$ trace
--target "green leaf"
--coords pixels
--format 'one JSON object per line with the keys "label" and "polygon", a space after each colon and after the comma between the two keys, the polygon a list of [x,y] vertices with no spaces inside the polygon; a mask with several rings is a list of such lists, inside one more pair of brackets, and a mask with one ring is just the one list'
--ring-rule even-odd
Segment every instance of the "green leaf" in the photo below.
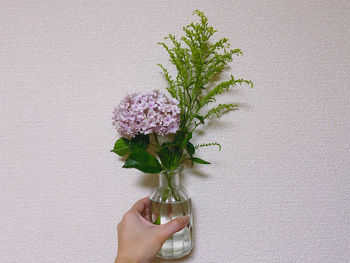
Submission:
{"label": "green leaf", "polygon": [[160,150],[162,150],[168,147],[180,146],[178,145],[182,144],[178,141],[173,141],[175,142],[167,142],[162,144],[160,148]]}
{"label": "green leaf", "polygon": [[130,150],[133,151],[136,149],[147,149],[149,145],[150,139],[149,140],[149,135],[139,134],[133,138],[131,139],[130,146]]}
{"label": "green leaf", "polygon": [[113,152],[120,156],[123,156],[129,153],[130,151],[130,146],[129,148],[130,141],[128,139],[121,137],[123,138],[118,139],[115,144],[114,147],[114,149],[110,151]]}
{"label": "green leaf", "polygon": [[196,157],[192,157],[191,159],[190,157],[190,160],[196,163],[203,164],[210,164],[210,163],[202,159]]}
{"label": "green leaf", "polygon": [[195,148],[191,142],[187,142],[186,147],[187,152],[192,156],[195,152]]}
{"label": "green leaf", "polygon": [[171,167],[171,153],[169,149],[168,148],[164,148],[160,150],[157,153],[160,159],[162,164],[166,169],[170,169]]}
{"label": "green leaf", "polygon": [[203,116],[197,115],[193,116],[196,118],[200,121],[200,123],[204,124],[204,120]]}
{"label": "green leaf", "polygon": [[188,132],[186,138],[186,143],[189,142],[189,141],[192,137],[192,132]]}
{"label": "green leaf", "polygon": [[225,113],[233,110],[237,110],[239,106],[240,105],[234,104],[220,104],[215,107],[214,107],[208,111],[206,115],[205,114],[204,119],[206,119],[213,115],[216,115],[216,117],[220,117],[221,115]]}
{"label": "green leaf", "polygon": [[221,151],[222,145],[217,142],[213,142],[209,143],[205,143],[197,145],[195,145],[195,149],[197,149],[201,147],[212,146],[217,146],[219,147],[219,151]]}
{"label": "green leaf", "polygon": [[162,171],[162,167],[159,162],[155,157],[145,150],[140,148],[132,151],[128,157],[123,167],[124,168],[135,168],[145,173],[158,173]]}

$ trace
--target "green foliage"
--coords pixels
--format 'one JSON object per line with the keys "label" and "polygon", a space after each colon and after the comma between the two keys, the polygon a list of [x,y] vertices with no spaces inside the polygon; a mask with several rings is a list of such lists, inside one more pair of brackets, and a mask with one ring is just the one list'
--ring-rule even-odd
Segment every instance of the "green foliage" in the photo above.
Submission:
{"label": "green foliage", "polygon": [[188,142],[186,145],[186,149],[188,153],[188,154],[192,156],[195,152],[195,148],[191,142]]}
{"label": "green foliage", "polygon": [[207,94],[200,99],[198,107],[200,107],[200,108],[211,102],[215,102],[216,101],[215,98],[216,95],[221,94],[229,90],[229,88],[236,86],[238,84],[242,85],[242,83],[245,83],[253,87],[253,83],[250,81],[242,79],[240,79],[236,80],[231,74],[231,79],[226,81],[223,81],[217,85],[212,89],[207,92]]}
{"label": "green foliage", "polygon": [[[168,70],[161,64],[158,65],[162,70],[168,83],[167,89],[172,96],[178,100],[181,111],[181,119],[180,130],[176,135],[174,141],[163,146],[174,152],[175,147],[185,149],[189,156],[188,160],[203,164],[207,162],[193,156],[196,148],[190,141],[193,131],[200,125],[205,124],[205,120],[210,118],[219,117],[224,113],[229,111],[238,109],[239,106],[235,104],[220,104],[207,108],[206,106],[216,101],[216,96],[222,94],[239,85],[245,84],[253,88],[253,81],[242,79],[236,79],[231,74],[231,78],[213,85],[215,77],[223,71],[228,63],[232,62],[234,55],[244,55],[240,49],[230,49],[230,45],[227,38],[222,38],[212,44],[211,37],[217,32],[214,28],[208,25],[208,20],[202,11],[196,10],[193,13],[199,17],[199,22],[195,23],[191,23],[183,28],[184,35],[178,40],[175,36],[170,34],[164,39],[171,44],[163,42],[158,43],[165,49],[169,56],[171,63],[177,68],[177,76],[171,76]],[[217,143],[209,143],[196,146],[199,147],[217,145],[221,151],[221,145]],[[186,157],[179,160],[182,161],[186,160]],[[191,134],[190,138],[185,134]]]}
{"label": "green foliage", "polygon": [[132,151],[136,149],[142,148],[143,149],[147,149],[149,145],[150,141],[149,135],[139,134],[133,138],[131,139],[130,144],[130,150]]}
{"label": "green foliage", "polygon": [[130,141],[128,139],[124,138],[121,138],[117,140],[114,146],[114,149],[110,151],[113,152],[120,156],[123,156],[129,153],[130,151],[129,144],[130,146]]}
{"label": "green foliage", "polygon": [[195,146],[195,150],[196,149],[203,147],[212,146],[217,146],[219,147],[219,151],[221,151],[222,147],[221,144],[220,144],[216,142],[212,142],[210,143],[206,143],[200,144]]}
{"label": "green foliage", "polygon": [[206,114],[204,117],[204,119],[206,119],[213,115],[216,115],[216,117],[219,117],[225,112],[233,110],[238,109],[239,106],[235,104],[220,104],[215,107],[211,108]]}
{"label": "green foliage", "polygon": [[165,170],[171,170],[173,165],[173,162],[172,153],[168,148],[164,148],[160,150],[157,153],[161,161],[162,165],[164,169]]}
{"label": "green foliage", "polygon": [[123,167],[124,168],[135,168],[145,173],[158,173],[162,171],[163,169],[162,167],[156,158],[151,154],[144,149],[140,148],[131,152],[126,161]]}
{"label": "green foliage", "polygon": [[120,156],[124,156],[133,151],[134,150],[141,148],[142,149],[147,149],[149,145],[150,142],[149,135],[146,135],[140,134],[129,140],[123,137],[117,140],[114,146],[114,149],[110,151],[113,152]]}
{"label": "green foliage", "polygon": [[120,156],[124,156],[129,155],[123,167],[126,168],[135,168],[146,173],[159,173],[162,169],[159,170],[160,165],[157,159],[150,154],[150,153],[146,151],[150,143],[150,139],[148,135],[139,134],[130,140],[122,137],[115,142],[114,149],[110,151],[113,152]]}
{"label": "green foliage", "polygon": [[193,157],[189,159],[191,160],[191,161],[196,163],[203,164],[210,164],[210,162],[208,162],[199,158]]}

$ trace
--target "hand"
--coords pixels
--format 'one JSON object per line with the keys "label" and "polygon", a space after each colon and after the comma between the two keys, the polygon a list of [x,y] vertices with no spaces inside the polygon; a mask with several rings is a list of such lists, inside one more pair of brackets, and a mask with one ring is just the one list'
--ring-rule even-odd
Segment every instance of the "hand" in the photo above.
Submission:
{"label": "hand", "polygon": [[189,218],[188,216],[182,217],[178,217],[167,223],[162,225],[155,225],[148,221],[149,219],[149,198],[145,197],[135,203],[131,209],[126,213],[124,215],[117,227],[118,235],[118,254],[115,263],[149,263],[151,259],[153,259],[164,243],[171,235],[185,227],[188,224]]}

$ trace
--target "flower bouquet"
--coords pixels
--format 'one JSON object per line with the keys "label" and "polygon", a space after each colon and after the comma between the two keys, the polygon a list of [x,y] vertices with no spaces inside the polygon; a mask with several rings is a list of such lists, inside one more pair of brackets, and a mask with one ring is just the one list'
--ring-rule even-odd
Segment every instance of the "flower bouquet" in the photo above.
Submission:
{"label": "flower bouquet", "polygon": [[173,77],[163,65],[158,65],[163,72],[168,85],[166,89],[170,96],[164,94],[157,90],[129,95],[124,98],[114,111],[113,118],[113,124],[117,129],[122,137],[117,140],[112,151],[118,155],[126,157],[123,168],[135,168],[144,173],[159,174],[159,185],[150,196],[150,221],[155,224],[163,224],[179,216],[190,215],[190,220],[188,226],[176,233],[166,241],[158,254],[159,257],[168,258],[182,257],[190,252],[193,246],[192,231],[193,217],[191,211],[191,200],[186,190],[179,182],[179,176],[184,164],[210,164],[209,162],[198,157],[197,152],[199,148],[209,146],[217,146],[221,151],[221,145],[217,142],[212,142],[193,145],[192,140],[196,129],[211,119],[219,117],[226,112],[238,109],[238,104],[215,104],[217,95],[223,94],[233,87],[244,84],[254,87],[252,81],[243,79],[236,79],[231,75],[230,79],[221,82],[215,81],[215,77],[224,70],[226,65],[232,61],[233,55],[243,55],[241,49],[231,49],[227,38],[223,38],[213,43],[209,41],[216,31],[213,27],[208,25],[208,21],[205,15],[196,9],[193,13],[199,17],[199,21],[183,27],[184,35],[179,40],[170,34],[164,39],[170,42],[171,46],[164,42],[160,42],[170,57],[171,63],[175,66],[177,74]]}

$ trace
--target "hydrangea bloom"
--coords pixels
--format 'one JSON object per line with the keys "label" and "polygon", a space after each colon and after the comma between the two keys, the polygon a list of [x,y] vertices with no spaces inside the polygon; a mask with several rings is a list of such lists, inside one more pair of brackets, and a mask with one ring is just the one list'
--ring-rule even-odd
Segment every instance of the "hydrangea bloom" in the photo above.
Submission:
{"label": "hydrangea bloom", "polygon": [[154,132],[159,135],[166,135],[174,133],[179,129],[180,121],[180,110],[177,99],[169,98],[163,94],[156,90],[151,92],[137,93],[126,96],[116,108],[113,113],[113,124],[122,136],[128,138],[133,137],[139,133],[144,134],[149,134]]}

